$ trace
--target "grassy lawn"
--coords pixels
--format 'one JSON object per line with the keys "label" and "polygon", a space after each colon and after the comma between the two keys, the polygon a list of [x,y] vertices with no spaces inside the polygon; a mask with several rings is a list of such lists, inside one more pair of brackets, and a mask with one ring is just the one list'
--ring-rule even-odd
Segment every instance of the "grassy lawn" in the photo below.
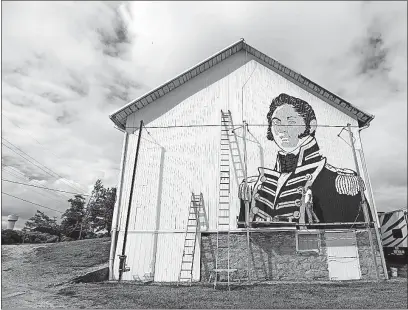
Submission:
{"label": "grassy lawn", "polygon": [[213,309],[217,308],[290,309],[306,308],[311,309],[380,309],[407,308],[407,281],[402,279],[378,283],[361,283],[295,284],[279,284],[236,287],[230,291],[219,289],[215,290],[209,286],[197,286],[185,287],[149,285],[145,286],[140,285],[108,283],[90,284],[76,284],[60,290],[59,294],[72,297],[79,301],[87,301],[87,307],[98,308],[179,308]]}
{"label": "grassy lawn", "polygon": [[[303,308],[324,309],[337,308],[352,309],[407,309],[407,279],[400,278],[378,283],[327,283],[323,284],[293,283],[289,284],[281,283],[276,284],[236,287],[230,291],[223,289],[214,290],[210,285],[177,286],[163,285],[136,285],[132,283],[88,283],[70,284],[66,282],[92,267],[107,263],[109,256],[110,238],[86,240],[53,244],[18,245],[2,246],[2,308],[36,308],[41,307],[54,308],[58,307],[81,308],[111,308],[116,309],[133,308],[167,308],[224,309],[228,308],[265,309],[299,309]],[[65,283],[62,285],[53,286],[53,284]],[[11,297],[15,294],[19,295],[15,298]]]}

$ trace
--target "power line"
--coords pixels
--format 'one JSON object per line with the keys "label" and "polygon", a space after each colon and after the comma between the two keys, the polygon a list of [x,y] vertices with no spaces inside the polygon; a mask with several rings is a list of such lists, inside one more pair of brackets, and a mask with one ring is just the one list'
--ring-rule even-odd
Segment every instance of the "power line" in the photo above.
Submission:
{"label": "power line", "polygon": [[150,133],[144,125],[143,123],[143,126],[145,129],[147,133],[147,134],[154,140],[149,142],[151,142],[161,147],[162,147]]}
{"label": "power line", "polygon": [[[58,156],[49,150],[50,149],[46,147],[29,133],[29,131],[21,127],[16,124],[9,118],[6,115],[2,114],[2,116],[3,116],[10,121],[10,123],[24,131],[34,140],[40,145],[42,145],[45,150],[46,148],[46,150],[57,158],[61,159],[62,161],[62,158]],[[73,167],[65,163],[64,164],[66,165],[72,168],[74,168]]]}
{"label": "power line", "polygon": [[[13,169],[11,169],[11,167],[3,165],[2,163],[3,168],[7,168],[9,170],[3,170],[6,172],[20,179],[20,180],[24,180],[26,182],[33,182],[41,186],[43,185],[36,180],[34,179],[31,180],[24,175],[24,174],[17,170]],[[58,198],[60,199],[64,199],[64,203],[68,197],[68,199],[70,198],[68,195],[56,192],[51,193],[49,192],[45,192],[52,197],[55,201],[56,196],[60,196]],[[53,195],[54,193],[55,197],[51,196],[52,193]]]}
{"label": "power line", "polygon": [[29,155],[25,152],[20,149],[12,143],[6,139],[2,137],[2,139],[17,149],[22,153],[26,155],[30,158],[34,160],[36,162],[50,171],[55,174],[55,175],[50,174],[50,173],[32,162],[5,144],[3,142],[2,144],[8,148],[21,157],[25,159],[48,174],[53,177],[57,176],[62,179],[62,181],[72,188],[76,190],[83,191],[82,189],[75,185],[73,186],[67,183],[67,182],[71,183],[63,177],[51,169],[42,164]]}
{"label": "power line", "polygon": [[24,201],[31,204],[35,205],[51,210],[58,212],[62,214],[64,213],[58,210],[47,207],[30,201],[20,198],[4,192],[0,192],[3,194],[14,198],[20,200]]}
{"label": "power line", "polygon": [[[148,126],[143,128],[148,129],[161,129],[180,128],[190,128],[211,127],[221,127],[225,125],[219,124],[204,124],[202,125],[180,125],[158,126]],[[344,125],[315,125],[316,127],[335,128],[343,128],[346,126]],[[274,125],[272,126],[281,127],[303,127],[306,125],[298,125],[288,124],[286,125]],[[270,125],[266,124],[247,124],[248,127],[267,127]],[[138,129],[140,127],[132,126],[128,126],[125,128],[133,129],[131,128],[136,128]],[[351,126],[349,127],[355,128],[359,128],[359,126]]]}
{"label": "power line", "polygon": [[[64,196],[61,194],[57,192],[54,192],[42,191],[35,189],[33,189],[35,194],[44,196],[45,193],[47,197],[47,198],[51,199],[55,202],[59,204],[63,203],[62,202],[66,203],[69,198],[69,196]],[[13,170],[2,170],[5,172],[15,177],[20,180],[27,182],[27,178],[26,180],[25,177],[20,176],[22,175],[15,174]],[[39,183],[37,182],[37,184],[41,184]],[[4,167],[7,168],[9,167]]]}
{"label": "power line", "polygon": [[49,175],[53,177],[55,177],[55,175],[53,175],[49,172],[45,170],[40,166],[37,165],[22,155],[17,152],[7,145],[3,143],[1,144],[6,147],[21,157],[29,162],[43,171]]}
{"label": "power line", "polygon": [[[19,150],[19,151],[35,161],[36,162],[50,171],[55,174],[55,175],[50,174],[49,172],[36,165],[26,158],[12,149],[8,146],[3,143],[2,144],[14,152],[18,155],[25,159],[39,168],[51,176],[56,177],[54,176],[56,175],[60,178],[64,181],[65,181],[65,178],[64,178],[60,175],[51,169],[42,164],[22,150],[12,143],[6,139],[2,137],[3,141],[4,140],[15,148]],[[83,190],[78,187],[77,186],[76,190]],[[73,187],[65,182],[66,184],[72,188],[75,188]],[[68,179],[67,181],[69,182]]]}
{"label": "power line", "polygon": [[17,182],[9,180],[3,179],[1,180],[3,181],[18,184],[28,186],[39,188],[45,189],[53,191],[61,192],[71,194],[79,195],[90,196],[90,195],[78,193],[65,191],[61,190],[54,189],[45,187],[37,186],[29,184]]}

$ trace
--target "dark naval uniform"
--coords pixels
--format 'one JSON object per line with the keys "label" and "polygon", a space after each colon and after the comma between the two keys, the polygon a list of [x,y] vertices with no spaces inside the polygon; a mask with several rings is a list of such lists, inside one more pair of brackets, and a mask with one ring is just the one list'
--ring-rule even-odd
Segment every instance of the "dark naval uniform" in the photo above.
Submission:
{"label": "dark naval uniform", "polygon": [[250,202],[250,221],[283,221],[298,222],[300,217],[300,209],[302,202],[302,192],[307,184],[311,189],[313,196],[313,211],[321,223],[341,223],[364,222],[364,214],[361,206],[362,200],[361,191],[364,191],[364,183],[353,170],[336,168],[328,164],[325,157],[321,155],[318,145],[315,139],[311,137],[300,149],[297,155],[290,154],[286,155],[278,153],[275,169],[259,168],[259,176],[247,178],[248,189],[245,194],[243,182],[240,186],[241,207],[238,222],[245,222],[245,206],[242,199],[245,195]]}

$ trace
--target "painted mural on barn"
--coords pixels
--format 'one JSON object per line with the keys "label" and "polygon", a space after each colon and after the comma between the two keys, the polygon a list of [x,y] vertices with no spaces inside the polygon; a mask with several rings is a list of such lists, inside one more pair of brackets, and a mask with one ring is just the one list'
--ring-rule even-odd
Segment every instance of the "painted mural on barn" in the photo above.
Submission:
{"label": "painted mural on barn", "polygon": [[[119,203],[120,209],[118,221],[119,232],[117,253],[121,252],[129,202],[139,127],[142,119],[145,124],[142,135],[133,191],[138,194],[132,197],[126,248],[131,273],[124,273],[123,280],[132,280],[135,275],[141,278],[147,273],[154,273],[154,281],[177,281],[182,255],[192,193],[203,195],[204,209],[200,231],[213,232],[217,230],[220,201],[220,167],[221,111],[230,111],[235,128],[240,127],[244,119],[248,125],[246,161],[248,180],[252,189],[258,190],[263,180],[276,184],[276,188],[271,185],[270,190],[275,193],[275,197],[265,195],[271,204],[283,202],[297,202],[306,196],[294,191],[308,184],[306,178],[309,174],[315,177],[310,184],[314,206],[305,214],[305,222],[312,218],[325,222],[351,222],[363,220],[363,212],[360,208],[363,185],[356,176],[355,165],[347,131],[343,130],[343,136],[338,136],[344,126],[351,123],[351,130],[354,135],[359,167],[362,172],[359,149],[363,149],[358,135],[358,119],[343,112],[285,78],[266,65],[262,65],[246,53],[237,53],[148,105],[126,118],[126,130],[129,134],[124,160],[123,184]],[[230,180],[228,201],[230,206],[229,222],[231,230],[237,229],[237,219],[241,220],[242,192],[242,178],[234,178],[232,172]],[[262,206],[256,199],[256,192],[251,192],[252,221],[263,220],[256,208],[267,213],[266,220],[292,212],[300,211],[300,207],[290,206],[275,210],[283,213],[276,213],[268,206]],[[286,128],[271,120],[279,113],[290,113],[294,118],[278,117],[282,125],[295,121],[304,122],[305,130],[300,130],[300,126],[286,126],[290,135],[285,138],[277,131]],[[194,279],[199,279],[199,272],[201,247],[196,247],[196,261],[193,273]],[[237,143],[243,155],[242,128],[237,130]],[[299,102],[297,111],[293,105],[278,103],[286,100]],[[277,190],[280,174],[288,177],[282,186]],[[298,158],[282,157],[285,153],[291,153]],[[372,205],[371,195],[365,190],[367,197]],[[270,134],[268,135],[268,111],[270,122]],[[114,270],[118,269],[119,261],[115,260]],[[275,106],[271,112],[271,103],[274,98]],[[362,178],[367,184],[367,176],[363,173]],[[300,221],[293,216],[292,221]]]}
{"label": "painted mural on barn", "polygon": [[324,156],[319,147],[317,134],[318,130],[318,123],[314,110],[308,102],[290,95],[283,93],[273,99],[266,115],[268,124],[266,137],[279,150],[274,165],[259,167],[258,175],[249,177],[240,184],[239,195],[241,206],[238,221],[238,226],[242,226],[245,221],[245,201],[249,201],[249,222],[280,222],[321,223],[343,223],[364,222],[364,214],[361,205],[366,202],[363,194],[365,189],[364,181],[353,170],[346,168],[338,168],[329,164],[330,160]]}

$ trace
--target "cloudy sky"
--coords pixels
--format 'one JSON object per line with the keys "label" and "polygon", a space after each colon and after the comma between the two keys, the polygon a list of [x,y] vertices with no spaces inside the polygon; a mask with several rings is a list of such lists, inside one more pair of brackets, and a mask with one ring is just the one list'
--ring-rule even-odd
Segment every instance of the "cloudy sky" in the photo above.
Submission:
{"label": "cloudy sky", "polygon": [[[2,2],[2,178],[12,182],[2,182],[2,192],[61,211],[68,207],[67,200],[71,195],[11,183],[20,182],[72,192],[89,193],[95,181],[100,178],[106,186],[111,187],[117,184],[123,135],[113,127],[108,115],[128,102],[243,37],[251,45],[347,100],[356,106],[376,116],[369,129],[362,132],[365,154],[378,209],[384,211],[406,207],[407,193],[407,2],[401,2],[138,2],[14,2]],[[60,213],[38,207],[2,194],[2,226],[10,212],[21,216],[15,228],[22,228],[25,221],[39,209],[51,216],[61,217]]]}

